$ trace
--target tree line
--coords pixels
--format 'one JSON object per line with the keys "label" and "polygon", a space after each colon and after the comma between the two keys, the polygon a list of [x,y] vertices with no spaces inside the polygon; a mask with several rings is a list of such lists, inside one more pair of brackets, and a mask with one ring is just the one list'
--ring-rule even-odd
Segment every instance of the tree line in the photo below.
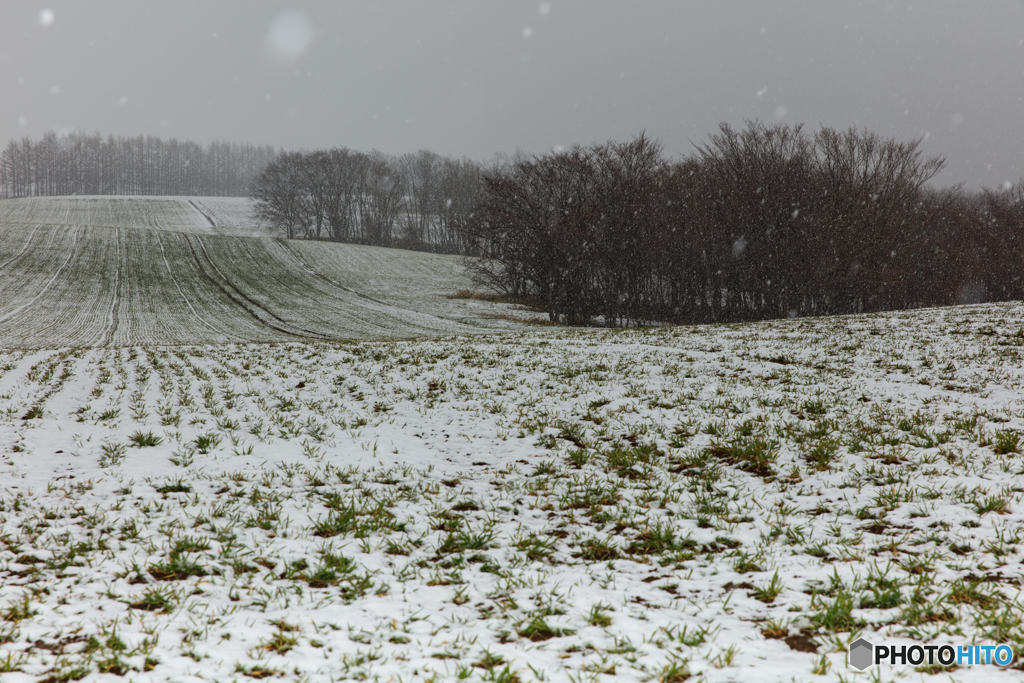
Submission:
{"label": "tree line", "polygon": [[754,121],[740,131],[725,124],[689,157],[669,161],[658,142],[642,135],[629,142],[576,147],[516,161],[484,174],[482,194],[462,240],[484,257],[472,263],[478,281],[514,297],[532,299],[554,320],[575,325],[634,325],[652,322],[711,322],[850,313],[1024,298],[1024,180],[1008,190],[967,193],[959,187],[938,190],[926,185],[943,167],[944,159],[923,157],[919,141],[901,142],[861,130],[838,131],[826,127],[811,135],[801,126],[769,125]]}
{"label": "tree line", "polygon": [[272,147],[214,141],[204,146],[191,141],[165,140],[150,136],[120,137],[93,135],[77,132],[61,136],[50,130],[37,141],[26,138],[10,141],[0,154],[0,197],[78,195],[247,196],[253,181],[280,152]]}
{"label": "tree line", "polygon": [[444,156],[425,150],[412,154],[393,156],[377,151],[365,153],[343,148],[282,154],[269,163],[251,186],[255,214],[263,225],[287,237],[360,243],[381,246],[393,246],[455,254],[473,253],[467,226],[483,189],[483,166],[475,161]]}
{"label": "tree line", "polygon": [[937,189],[927,184],[943,169],[943,158],[923,156],[919,140],[901,142],[858,129],[806,131],[802,126],[769,125],[753,120],[739,130],[724,124],[689,156],[667,159],[659,142],[642,134],[631,141],[579,146],[534,156],[498,157],[490,165],[424,151],[399,156],[340,148],[283,154],[270,147],[171,140],[47,134],[39,142],[12,140],[0,155],[0,194],[7,196],[82,194],[251,196],[259,223],[283,236],[417,249],[464,255],[479,284],[542,306],[552,320],[575,325],[638,325],[654,322],[713,322],[850,313],[1024,298],[1024,180],[1008,189],[967,192],[960,187]]}

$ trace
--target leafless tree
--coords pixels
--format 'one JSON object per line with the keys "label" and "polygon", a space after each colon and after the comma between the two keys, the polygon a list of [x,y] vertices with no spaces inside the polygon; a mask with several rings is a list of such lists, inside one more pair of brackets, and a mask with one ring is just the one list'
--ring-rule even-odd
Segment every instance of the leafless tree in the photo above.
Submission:
{"label": "leafless tree", "polygon": [[279,231],[287,238],[306,237],[311,231],[309,201],[301,171],[302,153],[284,153],[271,162],[255,180],[251,189],[251,196],[254,201],[254,212],[257,218],[262,224]]}
{"label": "leafless tree", "polygon": [[175,195],[246,196],[253,180],[279,152],[270,147],[214,142],[204,147],[191,141],[163,140],[154,137],[118,138],[74,132],[63,136],[49,130],[38,142],[25,138],[17,142],[12,140],[0,154],[0,196],[50,196],[79,194],[126,195],[140,194]]}
{"label": "leafless tree", "polygon": [[403,167],[392,158],[376,150],[366,155],[360,194],[360,214],[365,238],[368,244],[380,246],[392,246],[394,231],[403,207],[406,184],[406,178]]}

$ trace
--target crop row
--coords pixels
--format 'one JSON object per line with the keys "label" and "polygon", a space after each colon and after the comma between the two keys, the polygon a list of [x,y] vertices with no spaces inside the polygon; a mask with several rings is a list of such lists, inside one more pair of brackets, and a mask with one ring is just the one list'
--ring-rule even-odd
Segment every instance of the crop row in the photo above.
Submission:
{"label": "crop row", "polygon": [[[337,244],[295,244],[273,239],[132,227],[102,227],[102,223],[50,224],[46,220],[71,220],[82,217],[98,222],[99,207],[130,222],[134,213],[117,214],[119,207],[149,206],[150,223],[172,225],[182,211],[206,220],[197,208],[184,201],[92,199],[33,199],[0,202],[7,218],[0,218],[0,346],[25,348],[210,343],[312,339],[397,338],[465,333],[511,326],[503,321],[481,317],[481,304],[448,300],[445,295],[469,286],[455,258]],[[22,217],[18,209],[38,207]]]}
{"label": "crop row", "polygon": [[[0,468],[7,484],[0,498],[0,666],[32,676],[223,680],[283,676],[297,679],[652,680],[855,680],[845,665],[846,646],[859,636],[895,643],[1002,642],[1024,648],[1021,561],[1024,556],[1024,406],[1019,395],[1024,347],[1021,305],[1002,305],[743,325],[620,331],[548,329],[528,334],[394,342],[250,344],[179,348],[84,349],[0,354]],[[874,681],[944,673],[964,681],[1016,680],[1019,668],[875,670]]]}

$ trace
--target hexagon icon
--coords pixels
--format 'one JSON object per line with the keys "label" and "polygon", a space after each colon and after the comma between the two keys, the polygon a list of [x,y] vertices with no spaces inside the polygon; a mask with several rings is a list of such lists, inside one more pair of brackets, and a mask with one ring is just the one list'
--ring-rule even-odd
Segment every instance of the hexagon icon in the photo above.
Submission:
{"label": "hexagon icon", "polygon": [[849,662],[850,666],[862,671],[873,664],[873,645],[864,638],[860,638],[851,644],[849,650]]}

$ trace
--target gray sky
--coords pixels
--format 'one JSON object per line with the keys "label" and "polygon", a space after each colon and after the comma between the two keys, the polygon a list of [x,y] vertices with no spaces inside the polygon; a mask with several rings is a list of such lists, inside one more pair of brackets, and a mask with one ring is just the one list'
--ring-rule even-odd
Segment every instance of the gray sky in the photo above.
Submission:
{"label": "gray sky", "polygon": [[37,139],[47,129],[186,138],[202,143],[217,139],[310,149],[339,145],[397,153],[426,149],[484,160],[499,151],[543,152],[555,146],[629,138],[642,130],[661,139],[670,154],[688,153],[723,121],[739,124],[746,118],[844,128],[854,125],[903,140],[924,136],[924,151],[948,158],[940,183],[995,186],[1024,177],[1024,1],[826,2],[822,0],[755,2],[376,2],[162,1],[0,0],[0,144],[24,134]]}

